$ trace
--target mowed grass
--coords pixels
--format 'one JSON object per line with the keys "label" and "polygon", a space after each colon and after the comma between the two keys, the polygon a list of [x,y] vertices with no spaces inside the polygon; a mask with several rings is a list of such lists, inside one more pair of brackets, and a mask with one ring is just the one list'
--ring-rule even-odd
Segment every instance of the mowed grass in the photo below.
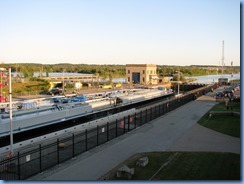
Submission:
{"label": "mowed grass", "polygon": [[[212,111],[231,111],[230,108],[228,109],[226,109],[225,102],[220,102],[220,103],[214,106],[211,110]],[[240,102],[231,102],[230,104],[229,102],[229,107],[231,107],[231,106],[233,107],[233,111],[240,112]]]}
{"label": "mowed grass", "polygon": [[[143,153],[137,154],[133,156],[121,164],[106,175],[106,180],[129,180],[126,178],[117,178],[116,173],[119,168],[125,164],[129,167],[134,169],[135,173],[130,180],[151,180],[155,181],[160,180],[240,180],[240,154],[228,153],[202,152],[152,152],[150,153]],[[138,159],[145,156],[149,157],[149,164],[145,167],[137,166],[136,163]],[[168,162],[173,155],[175,156],[167,165],[162,168],[161,166]]]}
{"label": "mowed grass", "polygon": [[[229,111],[231,110],[227,110],[225,105],[224,103],[220,103],[216,105],[212,108],[212,109],[201,118],[201,119],[197,122],[203,126],[216,131],[235,137],[240,137],[240,132],[241,134],[240,127],[240,118],[239,116],[229,115],[214,115],[211,117],[209,117],[209,112],[212,111]],[[234,111],[239,112],[240,112],[240,102],[232,102],[233,107]]]}

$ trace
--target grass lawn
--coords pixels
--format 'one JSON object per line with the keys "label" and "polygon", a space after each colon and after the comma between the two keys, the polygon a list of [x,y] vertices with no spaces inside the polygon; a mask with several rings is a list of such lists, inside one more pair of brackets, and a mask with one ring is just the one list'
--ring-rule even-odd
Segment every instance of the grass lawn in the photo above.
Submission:
{"label": "grass lawn", "polygon": [[[232,136],[240,138],[240,117],[236,116],[228,115],[215,115],[211,117],[209,117],[209,112],[212,111],[229,111],[231,110],[226,110],[225,104],[224,103],[220,103],[216,105],[213,108],[201,118],[198,122],[201,125],[216,131]],[[232,102],[233,107],[234,111],[239,112],[240,112],[240,102]]]}
{"label": "grass lawn", "polygon": [[[226,109],[225,102],[220,102],[220,103],[214,106],[210,111],[231,111],[230,109]],[[230,104],[233,108],[233,111],[240,112],[240,102],[232,102],[228,105],[230,106]]]}
{"label": "grass lawn", "polygon": [[[135,173],[130,180],[148,180],[150,179],[155,181],[160,180],[240,180],[240,154],[228,153],[202,152],[152,152],[150,153],[143,153],[137,154],[133,156],[115,168],[106,175],[106,180],[127,180],[127,178],[117,178],[116,173],[118,169],[125,164],[130,168],[134,168]],[[136,163],[138,159],[147,155],[149,159],[149,164],[144,167],[137,166]],[[175,156],[165,167],[160,167],[171,159],[173,155]]]}

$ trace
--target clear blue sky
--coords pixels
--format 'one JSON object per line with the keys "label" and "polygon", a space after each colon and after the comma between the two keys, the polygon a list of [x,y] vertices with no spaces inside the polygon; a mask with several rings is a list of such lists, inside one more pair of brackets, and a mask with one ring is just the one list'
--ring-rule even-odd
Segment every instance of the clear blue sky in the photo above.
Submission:
{"label": "clear blue sky", "polygon": [[221,62],[222,50],[222,41],[225,40],[225,64],[230,65],[232,60],[235,65],[240,65],[240,1],[236,0],[0,0],[0,63],[19,63],[17,62],[52,64],[56,63],[99,64],[135,64],[143,63],[165,65],[217,65]]}

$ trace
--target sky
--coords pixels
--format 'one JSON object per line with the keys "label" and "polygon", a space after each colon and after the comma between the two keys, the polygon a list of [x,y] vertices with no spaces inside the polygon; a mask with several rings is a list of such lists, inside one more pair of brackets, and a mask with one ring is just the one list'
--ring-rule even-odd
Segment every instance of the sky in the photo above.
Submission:
{"label": "sky", "polygon": [[220,65],[222,61],[222,43],[224,39],[224,61],[226,66],[230,66],[232,61],[234,66],[240,66],[240,1],[236,0],[0,0],[0,63],[33,63],[52,64],[61,63],[84,64],[146,64],[169,65],[179,65],[183,66],[194,65]]}

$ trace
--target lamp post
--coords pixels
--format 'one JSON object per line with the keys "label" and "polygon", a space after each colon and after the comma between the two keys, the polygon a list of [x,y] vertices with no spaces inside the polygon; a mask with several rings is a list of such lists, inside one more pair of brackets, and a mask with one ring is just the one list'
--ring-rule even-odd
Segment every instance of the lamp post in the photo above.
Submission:
{"label": "lamp post", "polygon": [[9,68],[9,109],[10,125],[10,147],[11,155],[12,157],[14,153],[13,150],[13,132],[12,117],[12,89],[11,74],[11,68]]}

